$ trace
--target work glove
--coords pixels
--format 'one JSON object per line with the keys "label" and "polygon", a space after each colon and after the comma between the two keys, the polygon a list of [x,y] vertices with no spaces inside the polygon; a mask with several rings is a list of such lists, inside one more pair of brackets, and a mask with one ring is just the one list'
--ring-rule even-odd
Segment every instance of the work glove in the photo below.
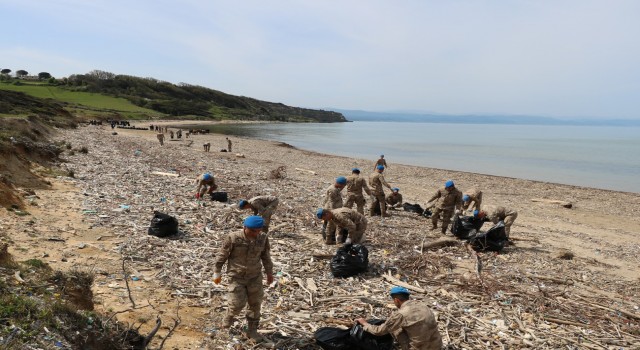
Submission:
{"label": "work glove", "polygon": [[220,284],[221,280],[221,278],[220,274],[216,273],[214,273],[213,278],[213,282],[216,284]]}

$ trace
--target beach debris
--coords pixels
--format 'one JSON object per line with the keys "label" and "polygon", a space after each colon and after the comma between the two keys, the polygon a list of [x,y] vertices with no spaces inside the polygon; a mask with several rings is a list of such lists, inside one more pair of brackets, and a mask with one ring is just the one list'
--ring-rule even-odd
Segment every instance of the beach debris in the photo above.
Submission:
{"label": "beach debris", "polygon": [[538,198],[534,198],[530,200],[533,202],[540,202],[550,204],[557,204],[563,207],[568,209],[572,208],[573,204],[571,202],[559,200],[546,199]]}

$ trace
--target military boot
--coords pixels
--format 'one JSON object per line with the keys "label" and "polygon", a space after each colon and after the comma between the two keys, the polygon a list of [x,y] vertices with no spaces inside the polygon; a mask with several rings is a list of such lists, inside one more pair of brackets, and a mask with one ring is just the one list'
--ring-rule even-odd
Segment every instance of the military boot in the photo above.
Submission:
{"label": "military boot", "polygon": [[229,328],[232,326],[235,321],[234,316],[229,314],[226,314],[223,320],[222,328]]}
{"label": "military boot", "polygon": [[247,321],[247,329],[246,334],[247,338],[254,340],[256,342],[261,342],[265,339],[257,332],[259,324],[259,319],[255,319],[247,317],[246,319]]}

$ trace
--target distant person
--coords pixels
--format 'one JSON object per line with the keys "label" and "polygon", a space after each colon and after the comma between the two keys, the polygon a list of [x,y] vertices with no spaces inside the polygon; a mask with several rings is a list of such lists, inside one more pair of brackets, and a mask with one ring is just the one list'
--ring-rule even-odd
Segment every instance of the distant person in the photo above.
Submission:
{"label": "distant person", "polygon": [[206,142],[208,143],[204,143],[203,146],[205,152],[210,152],[210,146],[211,146],[210,142]]}
{"label": "distant person", "polygon": [[410,292],[404,287],[396,286],[391,289],[390,294],[394,304],[398,310],[391,314],[382,325],[371,325],[363,318],[356,319],[356,322],[362,325],[365,332],[378,336],[390,334],[397,340],[402,350],[441,350],[443,346],[436,319],[428,305],[422,302],[416,301],[410,299]]}
{"label": "distant person", "polygon": [[[325,192],[322,208],[327,209],[335,209],[343,207],[343,200],[341,194],[342,189],[346,186],[347,180],[345,177],[341,176],[335,179],[335,183],[328,187]],[[328,242],[330,242],[329,237],[335,237],[335,232],[336,228],[334,224],[330,222],[325,220],[323,224],[322,232],[323,238],[327,244],[332,244]],[[334,238],[333,242],[335,243],[335,238]]]}
{"label": "distant person", "polygon": [[204,198],[205,193],[210,194],[217,189],[217,185],[215,184],[215,180],[212,174],[207,172],[198,177],[197,181],[198,183],[196,197],[199,198]]}
{"label": "distant person", "polygon": [[232,152],[232,141],[227,137],[226,136],[227,146],[227,150],[228,152]]}
{"label": "distant person", "polygon": [[479,215],[486,217],[486,220],[490,221],[496,224],[500,221],[504,222],[506,236],[509,238],[510,233],[510,229],[512,225],[516,219],[518,215],[517,211],[503,206],[488,206],[484,210],[480,211]]}
{"label": "distant person", "polygon": [[[319,219],[333,223],[341,233],[346,231],[347,237],[341,236],[339,240],[341,243],[350,244],[359,244],[364,240],[364,236],[367,226],[367,220],[364,215],[352,209],[347,208],[329,209],[321,208],[317,210],[316,214]],[[335,234],[332,236],[328,236],[326,242],[328,244],[336,244],[336,239]]]}
{"label": "distant person", "polygon": [[177,139],[181,139],[182,135],[182,131],[180,128],[178,131],[177,129],[176,135]]}
{"label": "distant person", "polygon": [[369,188],[364,178],[360,177],[360,171],[357,167],[352,169],[352,174],[346,178],[347,182],[346,186],[347,190],[346,201],[344,206],[348,208],[352,208],[354,203],[356,204],[358,213],[364,214],[364,206],[366,202],[362,192],[363,190],[367,195],[371,196],[372,193]]}
{"label": "distant person", "polygon": [[265,339],[257,332],[261,316],[261,306],[263,299],[262,268],[266,274],[266,281],[268,285],[274,282],[273,269],[273,262],[270,255],[270,243],[267,235],[261,232],[265,220],[259,216],[249,216],[244,221],[243,230],[226,235],[222,245],[215,258],[213,280],[215,284],[221,283],[222,279],[221,275],[223,266],[227,265],[226,272],[229,278],[229,284],[227,297],[228,308],[223,321],[222,327],[228,329],[234,324],[235,318],[247,305],[246,315],[247,327],[246,336],[257,342],[263,341]]}
{"label": "distant person", "polygon": [[170,137],[173,141],[174,137],[174,132],[172,129],[170,132]]}
{"label": "distant person", "polygon": [[387,195],[385,199],[387,205],[388,204],[391,208],[395,209],[402,206],[403,202],[403,199],[402,194],[398,193],[400,189],[396,187],[397,188],[392,188],[392,192],[388,195]]}
{"label": "distant person", "polygon": [[385,180],[383,174],[385,167],[381,165],[377,165],[376,171],[369,176],[369,185],[371,189],[372,193],[372,201],[369,212],[371,217],[376,215],[376,208],[380,207],[380,212],[382,217],[386,217],[391,216],[387,213],[386,206],[386,202],[385,195],[383,187],[392,188]]}
{"label": "distant person", "polygon": [[[433,213],[431,217],[432,221],[432,230],[437,229],[437,223],[442,215],[442,224],[441,233],[446,234],[447,229],[455,210],[460,210],[462,206],[462,192],[456,189],[453,181],[450,180],[445,182],[445,187],[438,190],[436,192],[428,201],[426,205],[427,209],[433,207],[434,207]],[[432,205],[431,203],[435,201]]]}
{"label": "distant person", "polygon": [[[462,208],[464,211],[468,210],[474,210],[481,211],[482,195],[482,191],[475,189],[470,189],[464,192],[462,200],[463,202]],[[470,204],[473,202],[473,205]]]}
{"label": "distant person", "polygon": [[374,171],[376,170],[378,166],[382,166],[386,168],[388,168],[388,166],[386,160],[384,159],[384,155],[382,154],[379,159],[378,159],[374,165]]}
{"label": "distant person", "polygon": [[158,133],[157,135],[157,139],[158,139],[161,145],[162,147],[164,142],[164,137],[165,137],[163,133]]}
{"label": "distant person", "polygon": [[238,204],[238,208],[242,210],[247,209],[251,209],[254,215],[260,215],[264,219],[264,223],[262,231],[268,234],[271,217],[277,208],[279,203],[279,199],[274,196],[265,195],[263,196],[257,196],[252,198],[248,200],[241,199]]}

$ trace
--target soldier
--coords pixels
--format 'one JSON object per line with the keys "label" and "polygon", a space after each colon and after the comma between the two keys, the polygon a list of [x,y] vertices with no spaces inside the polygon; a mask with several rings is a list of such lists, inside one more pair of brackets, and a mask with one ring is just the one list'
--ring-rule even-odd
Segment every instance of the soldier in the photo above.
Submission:
{"label": "soldier", "polygon": [[158,139],[161,145],[162,146],[163,146],[164,140],[164,134],[162,133],[158,133],[157,135],[157,139]]}
{"label": "soldier", "polygon": [[510,233],[510,229],[512,225],[516,219],[518,215],[517,211],[503,206],[499,206],[495,207],[493,206],[489,206],[484,210],[479,212],[479,216],[485,216],[487,221],[490,221],[496,224],[500,221],[504,222],[506,236],[509,238]]}
{"label": "soldier", "polygon": [[232,233],[224,237],[224,242],[215,259],[213,281],[218,285],[221,281],[221,272],[223,265],[227,264],[227,274],[229,278],[228,309],[223,321],[222,328],[229,328],[233,325],[235,317],[241,312],[244,307],[248,304],[246,315],[247,327],[246,336],[258,342],[264,340],[257,332],[259,324],[263,292],[261,267],[263,267],[267,277],[267,284],[273,283],[273,264],[270,254],[270,246],[267,234],[261,234],[264,221],[261,216],[250,216],[245,219],[243,231]]}
{"label": "soldier", "polygon": [[278,197],[265,195],[266,196],[260,196],[254,197],[248,200],[241,199],[238,204],[239,209],[252,209],[254,215],[260,215],[264,219],[263,232],[268,233],[271,217],[277,208],[279,201]]}
{"label": "soldier", "polygon": [[382,166],[386,168],[388,168],[388,166],[385,159],[384,160],[384,155],[380,155],[380,157],[376,162],[374,165],[374,171],[376,170],[378,166]]}
{"label": "soldier", "polygon": [[215,184],[215,180],[212,174],[208,173],[204,173],[203,175],[199,176],[197,180],[198,184],[196,196],[198,198],[203,198],[205,193],[210,194],[217,189],[217,185]]}
{"label": "soldier", "polygon": [[[343,207],[343,201],[341,196],[341,192],[347,183],[347,179],[341,176],[336,179],[336,183],[328,187],[325,193],[324,201],[322,207],[325,209],[335,209]],[[323,237],[326,241],[330,245],[328,237],[335,237],[335,229],[335,225],[325,220],[323,224],[322,233]],[[333,240],[335,243],[335,238]]]}
{"label": "soldier", "polygon": [[[433,207],[435,208],[432,215],[432,230],[436,230],[440,214],[442,214],[442,233],[446,234],[447,229],[455,210],[460,210],[462,205],[462,192],[456,189],[453,181],[450,180],[445,183],[445,187],[443,189],[439,189],[429,200],[426,205],[427,208]],[[435,200],[438,201],[433,204],[429,204]]]}
{"label": "soldier", "polygon": [[170,132],[170,137],[173,141],[174,137],[174,132],[172,129]]}
{"label": "soldier", "polygon": [[371,325],[363,318],[356,319],[356,322],[362,325],[365,331],[377,336],[391,334],[398,342],[403,350],[440,350],[442,347],[442,339],[438,329],[437,322],[433,313],[427,305],[421,302],[410,300],[410,292],[404,287],[395,286],[391,289],[390,294],[393,301],[398,310],[392,314],[382,325]]}
{"label": "soldier", "polygon": [[369,176],[369,185],[372,190],[372,201],[370,209],[370,216],[375,216],[375,209],[379,206],[382,217],[387,217],[391,215],[387,214],[386,207],[385,196],[383,186],[391,189],[390,185],[386,182],[382,173],[385,169],[383,165],[378,165],[375,172]]}
{"label": "soldier", "polygon": [[203,146],[205,152],[209,152],[210,150],[210,146],[211,146],[210,142],[206,142],[208,143],[204,143]]}
{"label": "soldier", "polygon": [[388,205],[392,208],[394,209],[402,206],[403,202],[403,198],[401,194],[399,194],[399,188],[392,188],[392,193],[386,196],[385,200]]}
{"label": "soldier", "polygon": [[370,197],[371,192],[367,184],[365,179],[359,176],[360,172],[359,168],[352,168],[352,175],[347,177],[347,186],[346,184],[347,192],[347,196],[346,201],[344,206],[348,208],[353,208],[354,201],[357,206],[357,211],[362,214],[364,213],[365,198],[362,193],[363,189]]}
{"label": "soldier", "polygon": [[[463,202],[462,208],[466,211],[467,209],[481,211],[482,193],[480,190],[474,189],[470,189],[464,193],[462,198]],[[473,206],[471,206],[471,202],[473,202]]]}
{"label": "soldier", "polygon": [[232,152],[232,142],[227,136],[226,138],[227,144],[227,148],[228,152]]}
{"label": "soldier", "polygon": [[[328,209],[319,208],[316,213],[317,217],[322,220],[329,221],[335,224],[341,232],[345,229],[348,233],[348,237],[341,236],[340,241],[347,244],[360,244],[364,239],[364,234],[367,227],[367,221],[364,215],[350,208]],[[328,244],[336,244],[336,236],[329,236],[327,239]]]}

